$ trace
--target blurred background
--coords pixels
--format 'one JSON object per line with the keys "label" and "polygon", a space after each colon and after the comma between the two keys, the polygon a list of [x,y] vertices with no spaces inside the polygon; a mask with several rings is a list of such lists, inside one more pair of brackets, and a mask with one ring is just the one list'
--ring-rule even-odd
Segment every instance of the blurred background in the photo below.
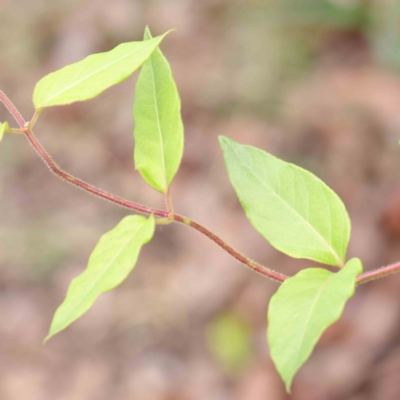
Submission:
{"label": "blurred background", "polygon": [[[254,145],[314,172],[343,198],[353,222],[349,256],[359,256],[368,270],[400,260],[400,9],[400,0],[167,0],[80,0],[59,1],[29,0],[0,0],[0,85],[28,120],[33,114],[31,96],[36,82],[44,75],[95,52],[107,51],[124,41],[141,40],[146,23],[155,35],[176,27],[161,46],[171,64],[182,99],[186,139],[183,163],[171,189],[176,211],[207,226],[239,250],[263,264],[290,275],[317,264],[302,260],[293,260],[273,249],[248,223],[228,179],[217,137],[224,134],[241,142]],[[85,316],[43,346],[42,342],[57,306],[62,302],[71,279],[81,273],[99,237],[129,212],[84,193],[52,176],[23,137],[7,134],[0,147],[0,400],[328,400],[400,399],[400,274],[362,286],[347,306],[342,318],[325,332],[311,357],[295,378],[292,395],[287,395],[270,359],[265,333],[268,302],[278,285],[242,267],[206,238],[184,226],[160,226],[152,243],[144,247],[134,272],[120,288],[102,296]],[[41,142],[63,169],[103,189],[152,207],[164,207],[163,197],[147,186],[133,166],[132,107],[136,75],[92,101],[45,110],[34,130]],[[0,106],[0,120],[11,119]]]}

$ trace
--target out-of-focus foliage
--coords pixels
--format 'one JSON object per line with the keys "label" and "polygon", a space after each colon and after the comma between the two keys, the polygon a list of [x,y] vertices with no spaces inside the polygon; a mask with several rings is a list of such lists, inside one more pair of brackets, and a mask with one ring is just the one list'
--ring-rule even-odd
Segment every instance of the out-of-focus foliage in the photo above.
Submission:
{"label": "out-of-focus foliage", "polygon": [[235,373],[239,372],[247,365],[251,358],[252,354],[252,332],[248,323],[234,313],[228,312],[215,318],[209,325],[207,329],[207,337],[210,350],[219,363],[230,373]]}
{"label": "out-of-focus foliage", "polygon": [[[338,35],[343,35],[342,43],[346,41],[346,36],[366,40],[377,63],[396,70],[400,68],[400,2],[391,0],[372,2],[361,0],[348,1],[320,0],[267,0],[259,2],[255,1],[250,7],[244,2],[237,2],[230,10],[226,42],[229,50],[226,54],[230,57],[233,68],[232,77],[238,84],[238,103],[247,108],[255,109],[263,113],[268,110],[272,118],[279,108],[281,96],[292,83],[310,73],[310,69],[317,58],[325,51],[324,47]],[[350,61],[354,55],[349,55]]]}
{"label": "out-of-focus foliage", "polygon": [[376,57],[383,65],[398,71],[400,70],[400,2],[397,0],[383,0],[374,2],[371,6],[371,25],[369,33],[372,49]]}
{"label": "out-of-focus foliage", "polygon": [[351,29],[364,28],[368,19],[368,7],[366,2],[358,0],[354,1],[314,0],[301,0],[294,2],[287,0],[270,0],[265,3],[265,11],[276,18],[276,24],[284,27],[292,31],[301,28],[306,28],[312,31],[320,30],[321,31],[343,29]]}

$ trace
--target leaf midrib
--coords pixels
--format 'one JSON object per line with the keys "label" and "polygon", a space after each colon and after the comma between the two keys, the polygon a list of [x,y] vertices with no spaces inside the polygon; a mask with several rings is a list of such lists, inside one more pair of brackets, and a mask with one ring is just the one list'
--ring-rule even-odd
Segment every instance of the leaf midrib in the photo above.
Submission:
{"label": "leaf midrib", "polygon": [[161,155],[163,168],[164,191],[167,191],[168,186],[167,181],[166,167],[165,158],[165,153],[163,136],[162,129],[160,123],[159,111],[158,106],[156,87],[156,82],[154,73],[153,60],[153,56],[151,55],[149,59],[152,78],[153,80],[153,87],[154,103],[156,115],[158,131],[159,138],[161,151]]}
{"label": "leaf midrib", "polygon": [[306,334],[305,334],[310,320],[317,303],[321,296],[323,291],[325,290],[331,280],[334,276],[333,272],[327,279],[318,291],[315,296],[305,322],[303,326],[304,326],[303,331],[301,335],[301,340],[300,338],[297,353],[297,365],[299,365],[301,360],[300,359],[300,350],[303,346]]}

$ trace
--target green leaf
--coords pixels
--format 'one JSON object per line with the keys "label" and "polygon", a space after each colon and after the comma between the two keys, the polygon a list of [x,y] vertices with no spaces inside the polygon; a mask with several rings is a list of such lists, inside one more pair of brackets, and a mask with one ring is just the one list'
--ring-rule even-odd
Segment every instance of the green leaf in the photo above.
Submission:
{"label": "green leaf", "polygon": [[45,341],[68,326],[86,312],[93,304],[100,294],[111,290],[123,282],[132,270],[136,263],[142,245],[149,242],[153,236],[155,223],[153,215],[147,219],[141,216],[133,215],[124,218],[114,229],[102,236],[90,257],[86,270],[72,281],[64,301],[57,310],[54,316],[49,333]]}
{"label": "green leaf", "polygon": [[0,141],[2,141],[4,134],[9,128],[9,126],[8,122],[3,122],[5,123],[0,123]]}
{"label": "green leaf", "polygon": [[234,313],[230,312],[220,315],[214,319],[207,328],[207,341],[211,351],[214,356],[227,371],[234,374],[242,370],[248,363],[252,355],[252,332],[250,326],[242,319]]}
{"label": "green leaf", "polygon": [[259,149],[249,146],[242,145],[225,137],[220,137],[221,146],[223,150],[229,177],[250,222],[275,248],[295,258],[307,258],[323,263],[336,266],[343,266],[350,233],[350,221],[344,205],[338,196],[318,178],[309,172],[295,165],[283,161]]}
{"label": "green leaf", "polygon": [[356,276],[362,272],[362,265],[360,259],[354,258],[347,262],[343,269],[336,273],[323,269],[317,268],[305,269],[285,281],[271,299],[268,311],[268,338],[271,356],[280,375],[285,382],[287,391],[289,392],[294,375],[309,357],[315,345],[326,328],[339,319],[343,311],[346,301],[354,294],[356,282]]}
{"label": "green leaf", "polygon": [[[180,113],[181,103],[178,91],[168,62],[160,50],[156,49],[142,67],[136,86],[133,114],[135,123],[135,128],[134,132],[135,144],[134,158],[136,167],[151,186],[162,193],[166,193],[172,180],[178,169],[181,161],[183,150],[183,126]],[[150,31],[146,28],[145,39],[150,40],[151,36]]]}
{"label": "green leaf", "polygon": [[82,101],[92,99],[108,88],[125,80],[145,62],[151,54],[157,47],[168,32],[149,41],[123,43],[108,52],[93,54],[78,62],[67,66],[44,77],[37,84],[34,91],[33,100],[36,109],[58,105],[63,105],[72,103],[78,101]]}

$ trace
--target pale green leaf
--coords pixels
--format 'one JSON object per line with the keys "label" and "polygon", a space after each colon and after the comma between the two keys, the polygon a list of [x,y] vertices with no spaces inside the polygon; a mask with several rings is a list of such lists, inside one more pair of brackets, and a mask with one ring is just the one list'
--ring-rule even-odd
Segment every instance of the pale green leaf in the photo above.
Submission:
{"label": "pale green leaf", "polygon": [[[181,103],[178,91],[168,62],[160,50],[156,49],[142,67],[136,86],[133,114],[135,123],[134,137],[135,141],[134,159],[136,167],[151,186],[162,193],[166,193],[172,180],[178,169],[181,161],[183,150],[183,126],[180,113]],[[146,27],[145,39],[150,40],[151,36],[150,31]]]}
{"label": "pale green leaf", "polygon": [[221,143],[230,180],[236,192],[250,222],[275,248],[295,258],[306,258],[330,265],[339,266],[343,265],[350,234],[350,221],[344,205],[338,196],[325,184],[318,178],[309,172],[295,165],[283,161],[259,149],[249,146],[242,145],[225,137],[220,137]]}
{"label": "pale green leaf", "polygon": [[4,134],[9,128],[9,126],[8,122],[3,122],[5,123],[0,123],[0,141],[2,141]]}
{"label": "pale green leaf", "polygon": [[110,51],[91,55],[76,63],[69,65],[42,78],[37,84],[34,91],[33,99],[36,109],[58,105],[63,105],[72,103],[78,101],[82,101],[92,99],[108,88],[125,80],[143,64],[157,47],[168,32],[149,41],[122,43]]}
{"label": "pale green leaf", "polygon": [[291,384],[295,374],[308,358],[324,330],[334,322],[340,318],[347,300],[354,294],[356,282],[356,276],[362,272],[362,265],[360,259],[352,258],[337,274],[324,269],[314,268],[302,270],[296,275],[284,281],[270,301],[268,312],[268,339],[271,356],[280,375],[285,382],[287,391],[290,391]]}
{"label": "pale green leaf", "polygon": [[91,307],[99,295],[114,288],[123,282],[132,270],[136,263],[142,245],[150,241],[153,235],[155,223],[153,215],[147,219],[141,216],[133,215],[124,218],[116,227],[101,237],[90,258],[86,270],[72,281],[64,301],[57,310],[54,316],[49,333],[45,340],[64,329],[81,316]]}
{"label": "pale green leaf", "polygon": [[236,373],[242,370],[248,363],[252,355],[252,332],[248,323],[237,315],[231,312],[220,315],[211,322],[207,328],[207,341],[212,354],[227,371],[232,373]]}

